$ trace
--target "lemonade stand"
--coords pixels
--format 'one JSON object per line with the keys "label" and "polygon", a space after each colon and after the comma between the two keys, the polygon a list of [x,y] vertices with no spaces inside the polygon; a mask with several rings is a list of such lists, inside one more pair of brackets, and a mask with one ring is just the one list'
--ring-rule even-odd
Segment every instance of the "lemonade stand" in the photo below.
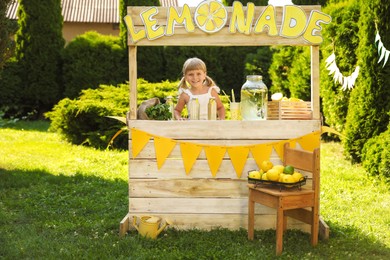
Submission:
{"label": "lemonade stand", "polygon": [[[174,227],[180,229],[200,228],[205,230],[217,227],[236,229],[247,227],[248,198],[247,175],[248,170],[259,168],[262,161],[269,160],[276,164],[280,163],[284,144],[288,142],[303,149],[310,150],[319,147],[321,129],[319,87],[319,44],[323,41],[320,33],[322,24],[329,23],[331,18],[322,12],[320,6],[256,6],[250,2],[246,7],[235,1],[231,7],[225,7],[218,1],[204,1],[197,7],[191,8],[186,5],[182,7],[127,7],[128,15],[124,18],[129,32],[128,42],[129,56],[130,109],[127,115],[127,124],[129,132],[129,202],[128,213],[120,223],[120,236],[133,228],[131,224],[134,217],[138,218],[147,215],[157,216],[163,219],[169,219]],[[300,110],[291,117],[283,117],[284,111],[280,103],[269,104],[269,120],[209,120],[167,121],[137,120],[137,46],[263,46],[265,45],[290,45],[311,46],[311,100],[306,102],[304,113]],[[275,227],[275,210],[257,205],[255,211],[256,229],[266,229]],[[290,220],[289,227],[305,230],[306,225]]]}

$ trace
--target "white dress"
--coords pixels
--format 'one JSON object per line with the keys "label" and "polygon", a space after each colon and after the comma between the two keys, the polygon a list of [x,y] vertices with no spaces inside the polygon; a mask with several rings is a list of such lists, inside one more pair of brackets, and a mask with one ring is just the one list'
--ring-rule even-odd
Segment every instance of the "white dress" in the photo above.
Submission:
{"label": "white dress", "polygon": [[[207,120],[208,118],[208,104],[209,100],[212,96],[211,93],[212,89],[215,89],[219,94],[220,90],[219,87],[215,86],[212,86],[211,88],[210,86],[208,92],[204,94],[196,95],[192,94],[190,90],[181,88],[179,90],[179,95],[184,92],[185,93],[190,96],[190,100],[193,98],[198,98],[199,103],[200,107],[200,120]],[[189,118],[191,113],[190,109],[190,105],[189,107],[187,103],[187,108],[189,116]]]}

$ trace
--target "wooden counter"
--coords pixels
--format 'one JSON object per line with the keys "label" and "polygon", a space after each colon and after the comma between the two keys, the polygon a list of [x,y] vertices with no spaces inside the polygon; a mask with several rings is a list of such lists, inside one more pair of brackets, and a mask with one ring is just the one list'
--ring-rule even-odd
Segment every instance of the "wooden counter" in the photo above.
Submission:
{"label": "wooden counter", "polygon": [[[179,145],[176,145],[162,167],[158,170],[157,165],[153,138],[149,141],[136,158],[132,158],[131,131],[129,132],[129,214],[122,220],[124,232],[131,228],[128,223],[132,216],[155,215],[172,220],[174,227],[180,229],[188,229],[192,228],[207,229],[218,227],[233,229],[247,228],[247,202],[248,198],[247,179],[247,171],[258,168],[250,152],[242,174],[238,179],[227,152],[215,177],[212,176],[204,151],[202,151],[189,174],[187,175],[184,168]],[[156,121],[128,120],[128,129],[134,128],[155,135],[198,144],[230,146],[258,144],[296,138],[321,129],[319,120],[301,120],[237,121]],[[275,220],[275,211],[266,207],[256,205],[256,229],[263,229],[274,228]],[[274,150],[272,152],[270,160],[275,164],[281,164],[280,159]],[[306,229],[301,223],[290,221],[294,228]]]}

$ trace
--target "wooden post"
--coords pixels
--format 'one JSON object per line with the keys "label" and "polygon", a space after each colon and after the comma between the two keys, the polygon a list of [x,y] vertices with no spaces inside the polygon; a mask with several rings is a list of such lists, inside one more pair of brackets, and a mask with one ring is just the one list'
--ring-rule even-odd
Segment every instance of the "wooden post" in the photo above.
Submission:
{"label": "wooden post", "polygon": [[319,120],[320,118],[320,92],[319,94],[320,82],[319,55],[319,46],[311,46],[311,98],[313,114],[313,120]]}
{"label": "wooden post", "polygon": [[129,107],[129,119],[137,119],[137,46],[128,46],[129,50],[129,88],[130,92],[129,97]]}

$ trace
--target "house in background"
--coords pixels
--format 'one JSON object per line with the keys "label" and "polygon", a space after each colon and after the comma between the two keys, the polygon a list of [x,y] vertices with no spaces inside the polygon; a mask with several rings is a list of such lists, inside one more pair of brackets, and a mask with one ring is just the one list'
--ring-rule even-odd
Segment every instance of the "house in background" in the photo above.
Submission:
{"label": "house in background", "polygon": [[[66,42],[67,43],[79,35],[83,34],[88,31],[95,31],[101,34],[106,35],[119,36],[119,0],[62,0],[63,30],[63,36]],[[15,1],[11,3],[6,14],[9,19],[15,20],[17,19],[18,1]],[[178,6],[178,0],[160,0],[161,6]]]}

